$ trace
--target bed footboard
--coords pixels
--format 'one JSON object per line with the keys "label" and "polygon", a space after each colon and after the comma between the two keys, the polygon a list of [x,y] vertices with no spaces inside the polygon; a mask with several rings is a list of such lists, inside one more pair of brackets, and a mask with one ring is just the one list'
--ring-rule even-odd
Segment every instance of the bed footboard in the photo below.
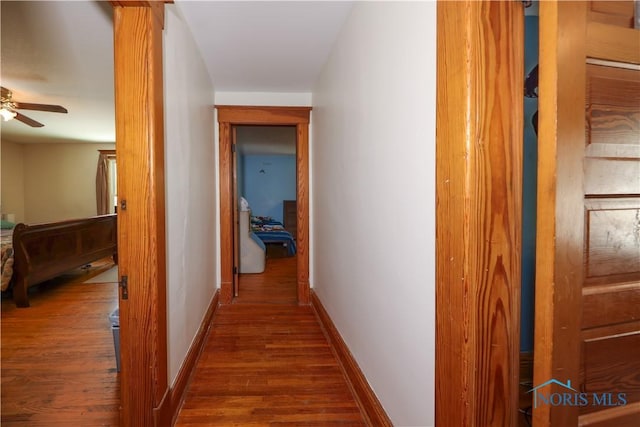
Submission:
{"label": "bed footboard", "polygon": [[14,301],[18,307],[29,307],[28,288],[33,285],[55,277],[67,271],[107,256],[112,256],[117,263],[117,215],[104,215],[89,218],[34,225],[30,226],[22,223],[16,225],[13,234],[14,259],[13,294]]}

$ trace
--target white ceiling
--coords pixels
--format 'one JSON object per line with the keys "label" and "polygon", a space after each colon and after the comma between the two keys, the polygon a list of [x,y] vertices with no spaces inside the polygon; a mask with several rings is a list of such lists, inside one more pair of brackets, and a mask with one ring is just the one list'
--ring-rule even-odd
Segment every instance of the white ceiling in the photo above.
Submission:
{"label": "white ceiling", "polygon": [[[88,1],[2,1],[1,6],[1,85],[14,91],[14,99],[24,102],[58,104],[68,108],[69,114],[21,110],[24,114],[45,124],[44,128],[32,128],[15,120],[0,123],[0,137],[16,142],[68,142],[72,141],[115,142],[113,79],[113,35],[111,6],[108,2]],[[310,92],[352,6],[352,1],[311,1],[289,2],[261,1],[197,1],[177,0],[175,6],[180,9],[191,29],[217,91],[278,92]]]}

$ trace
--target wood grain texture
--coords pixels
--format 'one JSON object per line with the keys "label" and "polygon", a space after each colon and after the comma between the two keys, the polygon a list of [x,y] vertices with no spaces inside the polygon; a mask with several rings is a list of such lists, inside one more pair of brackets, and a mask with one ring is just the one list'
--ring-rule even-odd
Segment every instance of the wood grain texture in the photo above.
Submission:
{"label": "wood grain texture", "polygon": [[234,244],[233,204],[232,181],[232,157],[231,124],[227,122],[219,122],[219,158],[220,182],[219,186],[220,194],[220,239],[221,273],[221,285],[220,302],[223,304],[230,304],[233,298],[233,291]]}
{"label": "wood grain texture", "polygon": [[270,124],[287,125],[308,124],[310,115],[311,107],[278,107],[244,106],[215,105],[218,112],[218,118],[219,122],[228,122],[237,125],[259,125]]}
{"label": "wood grain texture", "polygon": [[340,334],[325,309],[317,295],[311,291],[311,302],[313,309],[327,339],[330,343],[336,357],[340,364],[346,378],[366,421],[368,426],[385,427],[389,427],[394,426],[370,386],[367,380]]}
{"label": "wood grain texture", "polygon": [[11,299],[3,298],[1,308],[0,398],[2,405],[0,420],[1,426],[26,427],[73,426],[117,426],[119,422],[120,387],[109,315],[118,305],[118,287],[112,283],[82,283],[114,266],[110,257],[91,264],[90,268],[76,269],[31,289],[31,307],[27,310],[15,308]]}
{"label": "wood grain texture", "polygon": [[192,377],[196,367],[197,362],[202,355],[207,336],[211,323],[219,304],[219,289],[214,295],[185,358],[170,392],[170,406],[172,425],[175,424],[180,408],[184,400],[188,383]]}
{"label": "wood grain texture", "polygon": [[[118,153],[118,185],[120,202],[126,201],[126,209],[118,209],[118,239],[120,276],[128,275],[129,291],[128,299],[121,299],[120,311],[122,403],[121,426],[137,426],[168,425],[170,419],[155,411],[165,399],[168,390],[167,377],[166,276],[163,99],[162,24],[157,8],[165,6],[158,2],[152,2],[151,7],[114,7],[115,92],[116,114],[116,149]],[[168,406],[162,406],[163,414]]]}
{"label": "wood grain texture", "polygon": [[[579,376],[580,342],[579,336],[582,271],[582,244],[584,237],[584,222],[575,218],[583,212],[583,158],[574,154],[585,148],[585,109],[575,107],[585,105],[585,65],[586,49],[584,38],[587,11],[585,2],[540,2],[540,21],[545,30],[540,32],[539,119],[536,263],[536,281],[534,359],[534,384],[541,384],[554,377],[562,382]],[[544,405],[534,409],[534,426],[577,425],[578,411],[577,407]]]}
{"label": "wood grain texture", "polygon": [[297,263],[296,256],[291,257],[287,256],[280,258],[270,258],[266,264],[265,271],[261,274],[240,274],[239,281],[240,292],[238,297],[234,299],[234,303],[241,304],[283,304],[294,305],[298,302],[297,295]]}
{"label": "wood grain texture", "polygon": [[244,106],[216,106],[220,128],[219,136],[220,168],[221,264],[221,304],[229,304],[233,298],[233,244],[234,226],[232,217],[233,195],[232,179],[233,175],[231,153],[231,128],[236,125],[295,125],[297,138],[296,147],[297,155],[296,159],[297,180],[298,232],[296,244],[297,248],[298,300],[301,305],[309,305],[309,200],[309,169],[308,126],[311,107],[266,107]]}
{"label": "wood grain texture", "polygon": [[296,160],[297,182],[297,227],[296,238],[297,256],[298,304],[307,306],[310,302],[309,289],[310,291],[309,274],[309,250],[310,246],[309,239],[309,125],[306,123],[297,124]]}
{"label": "wood grain texture", "polygon": [[640,64],[640,32],[631,28],[625,28],[614,25],[609,25],[597,22],[590,22],[586,28],[587,40],[587,50],[586,55],[591,58],[603,59],[635,64]]}
{"label": "wood grain texture", "polygon": [[607,427],[611,426],[613,422],[616,427],[638,427],[638,413],[640,413],[640,402],[636,402],[625,406],[608,409],[603,411],[585,415],[580,418],[580,427]]}
{"label": "wood grain texture", "polygon": [[516,425],[518,402],[520,267],[522,129],[523,125],[522,109],[513,106],[522,105],[523,69],[523,7],[520,2],[500,1],[440,1],[438,5],[438,42],[436,176],[436,424],[441,425]]}
{"label": "wood grain texture", "polygon": [[608,0],[603,1],[589,1],[589,20],[592,22],[596,22],[628,28],[633,28],[634,6],[633,0],[616,1]]}
{"label": "wood grain texture", "polygon": [[[271,425],[314,426],[366,426],[365,422],[346,382],[339,365],[310,307],[285,302],[269,303],[265,300],[252,303],[241,303],[238,298],[233,304],[220,306],[215,315],[204,351],[198,362],[183,405],[175,425],[181,427],[206,425],[267,426]],[[263,293],[278,284],[268,280],[277,277],[269,274],[263,285]],[[277,289],[270,299],[281,293]]]}

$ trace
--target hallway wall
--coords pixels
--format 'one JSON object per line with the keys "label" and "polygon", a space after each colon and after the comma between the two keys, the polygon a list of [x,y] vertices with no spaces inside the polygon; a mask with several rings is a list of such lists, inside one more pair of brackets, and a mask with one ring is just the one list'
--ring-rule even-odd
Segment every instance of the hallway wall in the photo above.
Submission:
{"label": "hallway wall", "polygon": [[165,6],[164,55],[164,97],[172,102],[165,102],[165,162],[167,245],[167,298],[169,363],[169,383],[173,384],[216,290],[218,272],[216,266],[217,251],[216,238],[218,219],[216,212],[216,203],[218,188],[215,170],[217,162],[214,150],[214,122],[212,109],[214,88],[195,43],[177,5],[169,4]]}
{"label": "hallway wall", "polygon": [[312,192],[313,286],[388,414],[395,425],[410,426],[434,425],[435,289],[435,146],[436,2],[356,2],[313,93]]}

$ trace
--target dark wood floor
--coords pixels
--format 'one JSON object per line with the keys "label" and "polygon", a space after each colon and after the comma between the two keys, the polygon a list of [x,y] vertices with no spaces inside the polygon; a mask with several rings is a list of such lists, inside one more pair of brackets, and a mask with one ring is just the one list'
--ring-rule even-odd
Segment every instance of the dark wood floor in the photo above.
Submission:
{"label": "dark wood floor", "polygon": [[93,268],[80,270],[48,282],[30,296],[31,308],[17,309],[11,299],[3,298],[1,306],[1,426],[117,426],[119,413],[119,386],[109,314],[117,305],[117,284],[81,283],[114,265],[106,261],[91,264]]}
{"label": "dark wood floor", "polygon": [[[333,354],[310,307],[300,307],[296,305],[295,258],[268,259],[266,274],[242,276],[240,284],[240,296],[230,305],[221,307],[216,314],[205,348],[197,365],[176,425],[181,426],[339,426],[361,426],[365,424]],[[117,426],[119,414],[119,379],[116,371],[112,335],[108,315],[117,304],[117,284],[82,284],[86,280],[111,266],[95,264],[91,271],[79,271],[48,283],[41,290],[30,295],[31,308],[16,309],[11,299],[2,299],[1,399],[1,426]]]}
{"label": "dark wood floor", "polygon": [[269,258],[264,275],[241,275],[239,297],[234,300],[234,304],[221,307],[216,314],[202,355],[198,363],[176,425],[182,427],[199,425],[224,426],[365,426],[362,416],[331,350],[310,307],[296,306],[295,258]]}

